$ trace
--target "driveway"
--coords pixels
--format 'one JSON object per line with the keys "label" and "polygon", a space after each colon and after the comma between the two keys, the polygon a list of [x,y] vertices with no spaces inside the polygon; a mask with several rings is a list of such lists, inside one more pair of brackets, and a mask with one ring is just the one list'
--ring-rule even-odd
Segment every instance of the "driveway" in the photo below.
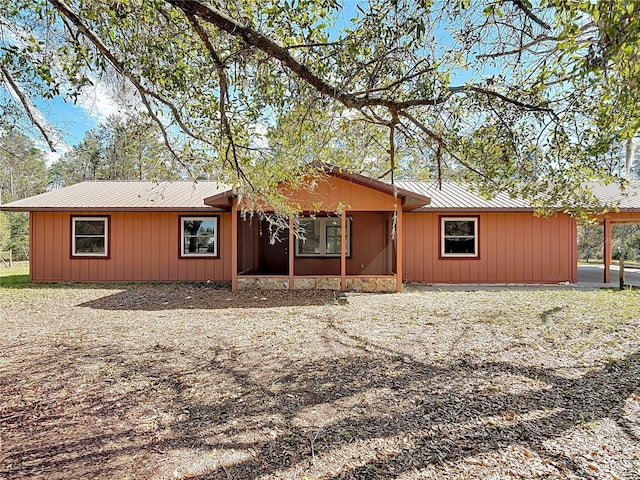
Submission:
{"label": "driveway", "polygon": [[[583,287],[602,288],[616,286],[619,284],[619,267],[613,264],[610,268],[610,278],[611,282],[607,284],[603,282],[604,270],[604,265],[578,265],[578,285]],[[630,285],[640,285],[640,269],[634,268],[625,268],[625,284]]]}
{"label": "driveway", "polygon": [[[619,286],[619,269],[617,265],[610,266],[610,283],[603,283],[604,269],[604,265],[578,265],[578,282],[574,284],[565,283],[557,284],[427,284],[411,283],[407,284],[405,290],[410,291],[438,290],[455,291],[482,290],[495,291],[508,290],[513,288],[538,290],[551,288],[568,289],[582,288],[587,289],[610,288]],[[625,268],[625,284],[628,285],[640,286],[640,269],[634,268]]]}

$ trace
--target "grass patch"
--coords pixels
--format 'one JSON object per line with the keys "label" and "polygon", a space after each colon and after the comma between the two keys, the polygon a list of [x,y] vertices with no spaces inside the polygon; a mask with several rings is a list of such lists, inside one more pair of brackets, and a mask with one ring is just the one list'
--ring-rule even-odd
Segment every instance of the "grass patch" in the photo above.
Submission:
{"label": "grass patch", "polygon": [[30,283],[29,272],[29,266],[28,262],[15,262],[11,268],[0,267],[0,288],[13,288],[27,285]]}

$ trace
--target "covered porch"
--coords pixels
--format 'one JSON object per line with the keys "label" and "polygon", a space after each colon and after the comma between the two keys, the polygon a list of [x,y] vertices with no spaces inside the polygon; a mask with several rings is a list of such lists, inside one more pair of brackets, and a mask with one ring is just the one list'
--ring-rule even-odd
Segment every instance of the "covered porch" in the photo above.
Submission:
{"label": "covered porch", "polygon": [[340,291],[393,292],[402,291],[403,239],[403,213],[429,203],[429,198],[360,175],[344,173],[330,167],[324,180],[320,182],[315,179],[311,187],[294,192],[290,197],[291,205],[299,212],[284,224],[270,221],[268,211],[262,215],[243,215],[243,207],[232,191],[205,199],[205,204],[221,208],[227,206],[231,212],[232,289],[277,289],[281,290],[324,289]]}
{"label": "covered porch", "polygon": [[[395,292],[400,288],[397,266],[402,264],[398,257],[398,243],[402,241],[400,229],[393,233],[394,219],[397,225],[400,214],[393,211],[345,211],[338,215],[322,211],[312,217],[302,212],[297,219],[291,219],[287,231],[275,232],[268,219],[249,218],[245,219],[237,212],[237,289],[324,289],[348,291],[381,292]],[[297,221],[297,229],[304,237],[295,235]]]}

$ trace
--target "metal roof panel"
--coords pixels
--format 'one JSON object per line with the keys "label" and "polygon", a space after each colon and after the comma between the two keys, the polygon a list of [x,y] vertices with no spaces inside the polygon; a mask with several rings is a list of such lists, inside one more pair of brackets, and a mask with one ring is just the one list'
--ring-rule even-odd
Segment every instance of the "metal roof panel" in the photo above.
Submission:
{"label": "metal roof panel", "polygon": [[420,208],[420,210],[425,211],[439,209],[529,209],[533,208],[529,203],[522,199],[510,197],[508,194],[500,192],[494,197],[490,199],[485,198],[477,193],[471,191],[464,185],[452,182],[442,182],[442,188],[439,188],[438,182],[410,181],[397,181],[396,186],[431,198],[431,203]]}
{"label": "metal roof panel", "polygon": [[57,210],[66,209],[148,209],[180,209],[207,208],[202,199],[228,189],[228,187],[215,182],[202,181],[198,182],[161,182],[157,183],[144,181],[87,181],[2,205],[0,208],[11,210],[53,209]]}

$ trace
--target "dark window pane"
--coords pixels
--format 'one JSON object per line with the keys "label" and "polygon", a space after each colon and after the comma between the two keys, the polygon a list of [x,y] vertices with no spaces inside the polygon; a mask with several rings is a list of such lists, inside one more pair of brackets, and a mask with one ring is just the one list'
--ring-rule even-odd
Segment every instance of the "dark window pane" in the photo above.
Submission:
{"label": "dark window pane", "polygon": [[445,253],[462,254],[475,254],[475,238],[455,237],[451,237],[449,238],[445,238]]}
{"label": "dark window pane", "polygon": [[183,253],[187,254],[190,253],[197,253],[197,237],[185,237],[184,240],[184,244]]}
{"label": "dark window pane", "polygon": [[326,251],[327,254],[340,254],[341,252],[341,238],[339,237],[333,237],[331,238],[327,238],[327,242]]}
{"label": "dark window pane", "polygon": [[86,253],[105,254],[105,241],[104,237],[76,237],[75,242],[75,253]]}
{"label": "dark window pane", "polygon": [[215,253],[215,241],[213,237],[185,237],[183,245],[183,254],[198,254]]}
{"label": "dark window pane", "polygon": [[75,235],[105,235],[105,220],[75,220]]}
{"label": "dark window pane", "polygon": [[300,222],[300,225],[304,232],[305,239],[299,239],[299,254],[320,254],[320,224],[319,220],[305,220]]}
{"label": "dark window pane", "polygon": [[326,228],[326,254],[341,254],[341,226],[336,226],[329,223]]}

